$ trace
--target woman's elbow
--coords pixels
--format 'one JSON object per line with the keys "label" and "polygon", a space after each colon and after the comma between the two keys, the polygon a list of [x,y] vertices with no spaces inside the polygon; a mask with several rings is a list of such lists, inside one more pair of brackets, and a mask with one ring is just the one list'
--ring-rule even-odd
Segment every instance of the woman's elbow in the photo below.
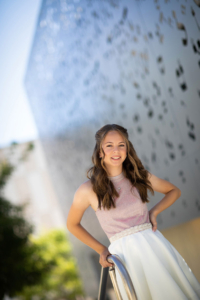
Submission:
{"label": "woman's elbow", "polygon": [[72,229],[72,225],[70,221],[68,219],[66,223],[66,224],[68,231],[72,232],[71,231]]}
{"label": "woman's elbow", "polygon": [[72,232],[74,228],[78,226],[80,224],[75,224],[71,223],[68,219],[66,223],[66,224],[68,231]]}
{"label": "woman's elbow", "polygon": [[71,223],[69,219],[70,218],[67,218],[66,225],[68,230],[70,231],[71,229]]}
{"label": "woman's elbow", "polygon": [[178,199],[181,195],[181,190],[178,188],[176,188],[176,189],[178,193]]}

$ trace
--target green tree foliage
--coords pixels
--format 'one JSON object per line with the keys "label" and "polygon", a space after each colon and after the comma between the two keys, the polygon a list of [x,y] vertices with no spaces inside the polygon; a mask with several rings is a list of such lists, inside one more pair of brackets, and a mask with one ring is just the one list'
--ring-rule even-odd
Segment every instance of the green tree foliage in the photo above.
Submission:
{"label": "green tree foliage", "polygon": [[31,236],[31,240],[34,245],[39,248],[39,255],[45,262],[45,264],[52,263],[52,261],[54,265],[48,273],[39,284],[31,286],[27,286],[18,294],[22,300],[36,299],[40,300],[53,299],[75,299],[77,295],[84,295],[83,290],[82,283],[78,277],[76,261],[71,254],[71,247],[69,243],[66,238],[66,233],[62,230],[52,230],[46,234],[43,235],[38,238]]}
{"label": "green tree foliage", "polygon": [[45,274],[49,272],[54,264],[54,260],[46,262],[40,255],[40,247],[34,244],[29,241],[29,236],[32,232],[33,228],[23,217],[23,206],[17,206],[12,204],[0,195],[0,299],[3,299],[4,293],[12,297],[26,285],[32,285],[41,282]]}
{"label": "green tree foliage", "polygon": [[[23,216],[24,205],[15,205],[9,202],[3,195],[3,188],[17,166],[10,163],[8,159],[0,160],[0,300],[3,300],[5,294],[12,296],[18,296],[24,300],[35,299],[39,300],[46,299],[75,299],[75,295],[83,295],[83,291],[81,282],[78,276],[77,267],[76,263],[71,253],[70,246],[64,231],[54,230],[45,235],[37,238],[32,235],[33,231],[33,227]],[[27,159],[29,153],[34,147],[34,143],[29,143],[27,148],[19,159],[20,163]],[[10,148],[11,153],[16,146],[15,142]]]}

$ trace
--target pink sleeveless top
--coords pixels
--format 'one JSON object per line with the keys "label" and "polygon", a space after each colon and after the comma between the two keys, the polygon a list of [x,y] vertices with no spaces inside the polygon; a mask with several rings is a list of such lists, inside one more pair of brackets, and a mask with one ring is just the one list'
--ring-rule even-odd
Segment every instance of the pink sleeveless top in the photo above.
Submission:
{"label": "pink sleeveless top", "polygon": [[136,187],[132,188],[131,192],[131,182],[126,178],[123,173],[112,177],[108,177],[113,183],[115,187],[119,194],[119,197],[114,199],[117,208],[112,207],[110,210],[101,208],[101,210],[98,208],[96,212],[96,215],[101,226],[108,238],[110,238],[116,234],[122,231],[131,227],[145,223],[150,223],[148,209],[146,203],[147,202],[143,203]]}

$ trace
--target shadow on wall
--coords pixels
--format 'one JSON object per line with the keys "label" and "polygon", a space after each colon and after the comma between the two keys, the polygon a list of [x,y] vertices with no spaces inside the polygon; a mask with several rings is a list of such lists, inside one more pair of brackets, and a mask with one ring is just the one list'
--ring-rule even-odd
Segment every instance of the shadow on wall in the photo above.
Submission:
{"label": "shadow on wall", "polygon": [[[199,86],[200,62],[200,1],[155,1],[151,0],[119,1],[115,0],[101,1],[77,0],[56,2],[43,1],[25,78],[25,85],[47,160],[50,173],[62,208],[63,214],[66,219],[75,191],[82,182],[86,181],[86,171],[91,165],[91,157],[94,145],[94,133],[102,126],[108,123],[116,123],[127,128],[132,142],[145,168],[159,177],[168,180],[180,188],[182,194],[179,200],[159,215],[158,224],[160,230],[186,222],[199,216],[200,206],[199,196],[200,188],[198,180],[200,173],[200,125],[199,110],[200,90]],[[93,251],[76,239],[70,236],[88,296],[96,296],[98,288],[98,278],[91,257]],[[89,208],[82,221],[85,228],[101,242],[108,246],[108,241],[99,224],[93,211]],[[149,209],[160,200],[160,195],[155,192],[155,197],[150,199]]]}

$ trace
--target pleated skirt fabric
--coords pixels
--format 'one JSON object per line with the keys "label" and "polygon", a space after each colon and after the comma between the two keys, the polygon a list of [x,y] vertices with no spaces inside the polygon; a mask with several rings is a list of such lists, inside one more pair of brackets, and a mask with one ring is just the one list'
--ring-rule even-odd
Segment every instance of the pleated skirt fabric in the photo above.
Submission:
{"label": "pleated skirt fabric", "polygon": [[[163,235],[158,229],[154,233],[151,228],[150,228],[120,238],[116,240],[109,245],[108,249],[111,254],[117,254],[122,260],[131,277],[137,296],[138,300],[200,300],[200,284],[184,259],[168,240]],[[123,300],[128,300],[122,281],[117,269],[115,269],[116,274],[116,278]]]}

